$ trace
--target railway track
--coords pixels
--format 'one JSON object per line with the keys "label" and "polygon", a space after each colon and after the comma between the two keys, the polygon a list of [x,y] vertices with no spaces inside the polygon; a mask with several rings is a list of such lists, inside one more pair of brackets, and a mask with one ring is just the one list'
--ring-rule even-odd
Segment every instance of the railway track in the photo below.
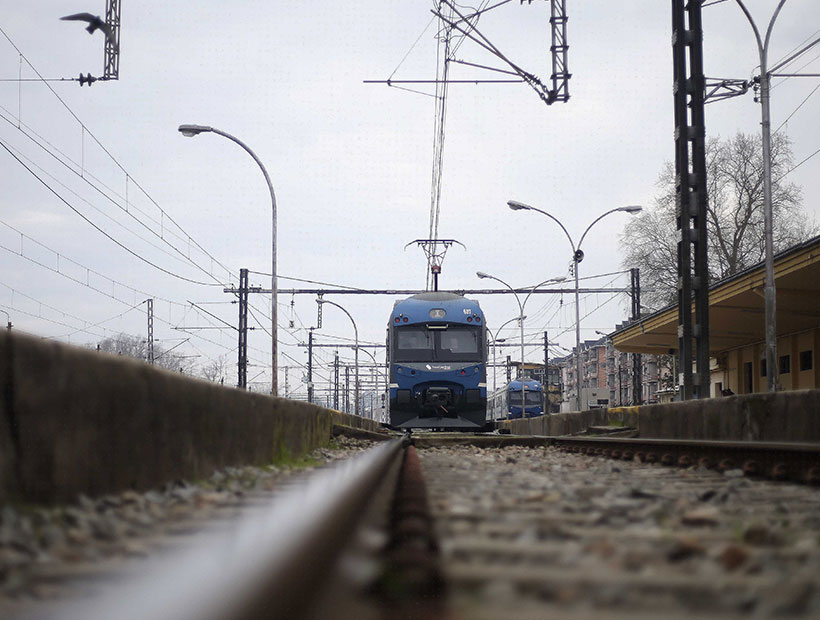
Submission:
{"label": "railway track", "polygon": [[[414,446],[398,438],[375,446],[362,455],[318,472],[223,523],[189,535],[184,544],[134,563],[128,570],[118,570],[95,596],[66,598],[20,609],[37,618],[243,619],[248,618],[518,618],[725,617],[820,614],[820,491],[814,486],[786,481],[817,482],[811,471],[817,464],[817,446],[735,444],[706,442],[699,453],[694,442],[658,442],[612,438],[547,438],[425,433],[413,437]],[[779,481],[751,477],[769,473]]]}
{"label": "railway track", "polygon": [[816,487],[748,478],[741,469],[714,470],[701,466],[665,467],[658,463],[604,459],[576,451],[581,444],[603,449],[603,441],[563,444],[563,439],[539,448],[512,446],[502,449],[453,444],[420,451],[442,554],[442,569],[448,583],[450,608],[463,618],[587,618],[770,617],[777,616],[816,617],[820,612],[820,494]]}

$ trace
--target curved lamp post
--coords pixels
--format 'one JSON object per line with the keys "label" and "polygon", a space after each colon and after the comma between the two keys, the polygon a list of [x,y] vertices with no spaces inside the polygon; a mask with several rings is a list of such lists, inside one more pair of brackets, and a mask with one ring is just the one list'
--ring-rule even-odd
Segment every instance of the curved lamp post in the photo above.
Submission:
{"label": "curved lamp post", "polygon": [[[377,361],[374,355],[370,351],[365,348],[362,348],[362,351],[366,353],[373,361],[377,369],[378,376],[385,381],[385,391],[387,391],[388,379],[385,371],[381,370],[381,365]],[[376,390],[378,393],[378,377],[377,378],[377,385]],[[379,420],[383,422],[387,420],[385,420]]]}
{"label": "curved lamp post", "polygon": [[9,313],[7,311],[0,309],[0,313],[1,312],[6,315],[7,319],[7,330],[10,332],[13,326],[11,321]]}
{"label": "curved lamp post", "polygon": [[271,392],[274,397],[278,392],[277,338],[277,299],[278,295],[276,257],[277,241],[277,218],[276,201],[273,187],[265,167],[253,151],[239,139],[232,135],[212,127],[189,124],[184,124],[179,126],[178,130],[183,136],[192,137],[202,133],[214,133],[229,139],[239,145],[251,156],[261,169],[270,192],[272,213],[272,242],[271,265],[272,269],[271,284],[272,295],[271,304],[272,367]]}
{"label": "curved lamp post", "polygon": [[[564,277],[549,279],[534,286],[522,303],[515,289],[503,280],[484,272],[479,271],[475,274],[482,279],[492,279],[508,287],[514,295],[519,306],[520,312],[519,318],[520,328],[521,364],[520,366],[519,377],[522,383],[521,389],[522,399],[522,420],[525,416],[525,398],[524,375],[524,321],[526,317],[524,314],[524,307],[527,301],[537,288],[548,283],[565,281]],[[495,382],[495,373],[494,375],[494,384]],[[511,321],[508,321],[505,325]]]}
{"label": "curved lamp post", "polygon": [[520,319],[520,317],[513,317],[502,324],[496,331],[494,335],[488,329],[488,333],[489,333],[493,340],[493,393],[497,389],[496,376],[496,343],[504,342],[507,339],[503,338],[498,339],[498,335],[503,328],[507,325],[512,322]]}
{"label": "curved lamp post", "polygon": [[[760,90],[763,163],[764,217],[764,274],[765,339],[767,370],[767,386],[769,393],[777,390],[776,298],[774,279],[773,256],[773,223],[772,200],[771,163],[770,91],[770,80],[771,74],[767,62],[768,48],[773,26],[786,0],[780,0],[769,23],[764,40],[761,40],[761,35],[750,13],[741,0],[736,0],[754,31],[758,48],[760,64]],[[785,64],[780,62],[775,69]]]}
{"label": "curved lamp post", "polygon": [[321,298],[317,298],[317,304],[328,304],[337,307],[345,313],[352,322],[354,330],[355,344],[354,349],[355,353],[354,358],[355,373],[354,378],[354,407],[356,415],[359,415],[359,372],[358,353],[359,349],[358,342],[358,330],[355,322],[353,318],[347,310],[339,304],[332,301]]}
{"label": "curved lamp post", "polygon": [[576,372],[577,410],[582,411],[581,399],[582,375],[580,337],[579,279],[579,263],[584,259],[584,254],[580,247],[586,235],[595,224],[607,215],[617,212],[624,212],[632,214],[642,211],[642,207],[636,205],[624,206],[612,209],[599,216],[585,229],[578,244],[576,245],[564,225],[554,216],[547,212],[532,206],[511,199],[507,203],[511,210],[530,210],[538,212],[556,222],[564,232],[569,241],[573,251],[575,290],[576,322]]}

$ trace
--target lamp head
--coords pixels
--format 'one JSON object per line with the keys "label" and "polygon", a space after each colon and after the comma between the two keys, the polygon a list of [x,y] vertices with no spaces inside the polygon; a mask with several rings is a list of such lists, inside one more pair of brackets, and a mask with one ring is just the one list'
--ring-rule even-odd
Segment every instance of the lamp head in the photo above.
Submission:
{"label": "lamp head", "polygon": [[563,276],[559,276],[561,277],[557,277],[550,280],[550,282],[558,283],[563,282],[567,280],[567,278]]}
{"label": "lamp head", "polygon": [[628,206],[624,206],[617,209],[620,211],[626,212],[630,214],[634,214],[642,211],[644,207],[636,205],[630,205]]}
{"label": "lamp head", "polygon": [[491,276],[490,275],[486,273],[481,271],[477,271],[476,273],[477,277],[483,279],[487,278],[491,278]]}
{"label": "lamp head", "polygon": [[515,210],[529,210],[533,208],[526,204],[513,200],[509,200],[507,203],[510,209]]}
{"label": "lamp head", "polygon": [[192,137],[204,132],[211,132],[212,128],[210,127],[192,124],[183,124],[178,127],[178,131],[187,137]]}

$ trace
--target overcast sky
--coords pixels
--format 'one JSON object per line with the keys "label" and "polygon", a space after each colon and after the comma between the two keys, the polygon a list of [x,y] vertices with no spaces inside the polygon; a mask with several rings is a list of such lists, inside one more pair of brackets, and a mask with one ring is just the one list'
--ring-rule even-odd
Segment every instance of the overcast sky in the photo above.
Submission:
{"label": "overcast sky", "polygon": [[[202,365],[224,354],[230,367],[226,383],[235,383],[236,332],[188,303],[192,302],[236,326],[237,307],[222,288],[238,282],[239,267],[271,273],[271,217],[269,193],[257,165],[236,145],[214,133],[186,139],[176,131],[182,122],[210,125],[236,136],[256,152],[270,174],[278,202],[278,269],[280,276],[368,289],[425,288],[426,261],[420,249],[405,244],[428,236],[435,99],[363,80],[435,79],[437,52],[431,2],[380,1],[291,3],[262,1],[172,3],[156,0],[122,1],[120,80],[80,87],[77,82],[37,82],[103,72],[103,36],[58,17],[82,11],[105,15],[104,0],[0,3],[0,99],[0,139],[29,169],[0,147],[0,307],[19,330],[77,344],[91,344],[118,332],[146,335],[145,298],[155,298],[155,337]],[[559,227],[538,213],[509,211],[506,200],[517,199],[553,213],[576,239],[605,210],[628,204],[652,205],[662,164],[674,158],[670,3],[658,0],[567,0],[571,100],[547,107],[526,84],[452,85],[448,98],[439,237],[461,241],[446,254],[440,288],[487,288],[474,272],[484,270],[519,288],[568,274],[571,249]],[[512,2],[483,16],[478,26],[511,60],[546,81],[550,74],[548,1]],[[734,0],[704,8],[705,70],[708,77],[751,78],[759,61],[753,32]],[[776,79],[772,97],[773,130],[786,120],[797,164],[820,149],[818,78]],[[287,366],[288,390],[303,390],[306,329],[317,322],[314,297],[280,295],[280,366]],[[568,294],[532,296],[526,307],[528,340],[541,343],[544,330],[563,348],[574,345],[574,298]],[[774,29],[769,57],[775,61],[820,34],[820,14],[815,0],[788,0]],[[617,237],[628,215],[615,213],[596,225],[585,239],[581,277],[622,271]],[[706,106],[708,136],[759,133],[760,108],[749,95]],[[362,341],[383,343],[391,296],[334,296],[355,318]],[[601,294],[582,298],[582,338],[610,330],[630,312],[627,297]],[[260,328],[250,333],[250,378],[261,388],[269,384],[270,337]],[[818,154],[788,176],[803,189],[805,211],[817,217],[820,165]],[[493,331],[519,311],[511,295],[479,298]],[[353,338],[350,321],[336,308],[326,307],[319,343]],[[269,328],[270,298],[252,294],[253,324]],[[760,28],[764,30],[776,0],[747,0]],[[460,60],[499,65],[469,41],[458,50]],[[820,45],[790,69],[820,74]],[[628,274],[584,280],[585,286],[628,287]],[[450,78],[469,79],[476,72],[454,65]],[[282,278],[280,289],[316,286]],[[270,278],[254,273],[251,284],[269,287]],[[315,361],[326,365],[333,349],[321,349]],[[518,335],[513,322],[500,334],[513,341]],[[531,347],[527,359],[542,360],[544,351]]]}

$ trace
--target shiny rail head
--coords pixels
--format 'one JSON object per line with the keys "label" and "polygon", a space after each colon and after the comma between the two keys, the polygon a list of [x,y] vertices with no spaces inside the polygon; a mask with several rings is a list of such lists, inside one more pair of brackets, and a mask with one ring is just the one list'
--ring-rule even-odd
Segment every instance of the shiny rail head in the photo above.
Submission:
{"label": "shiny rail head", "polygon": [[113,586],[91,600],[66,605],[38,617],[65,620],[145,620],[250,620],[258,617],[262,608],[269,617],[287,617],[296,597],[306,587],[312,589],[311,574],[322,574],[321,562],[330,562],[328,549],[339,553],[350,540],[357,516],[388,469],[402,453],[401,439],[380,444],[358,456],[316,472],[302,485],[282,491],[264,508],[250,510],[236,525],[207,528],[183,549],[141,562],[126,580]]}

